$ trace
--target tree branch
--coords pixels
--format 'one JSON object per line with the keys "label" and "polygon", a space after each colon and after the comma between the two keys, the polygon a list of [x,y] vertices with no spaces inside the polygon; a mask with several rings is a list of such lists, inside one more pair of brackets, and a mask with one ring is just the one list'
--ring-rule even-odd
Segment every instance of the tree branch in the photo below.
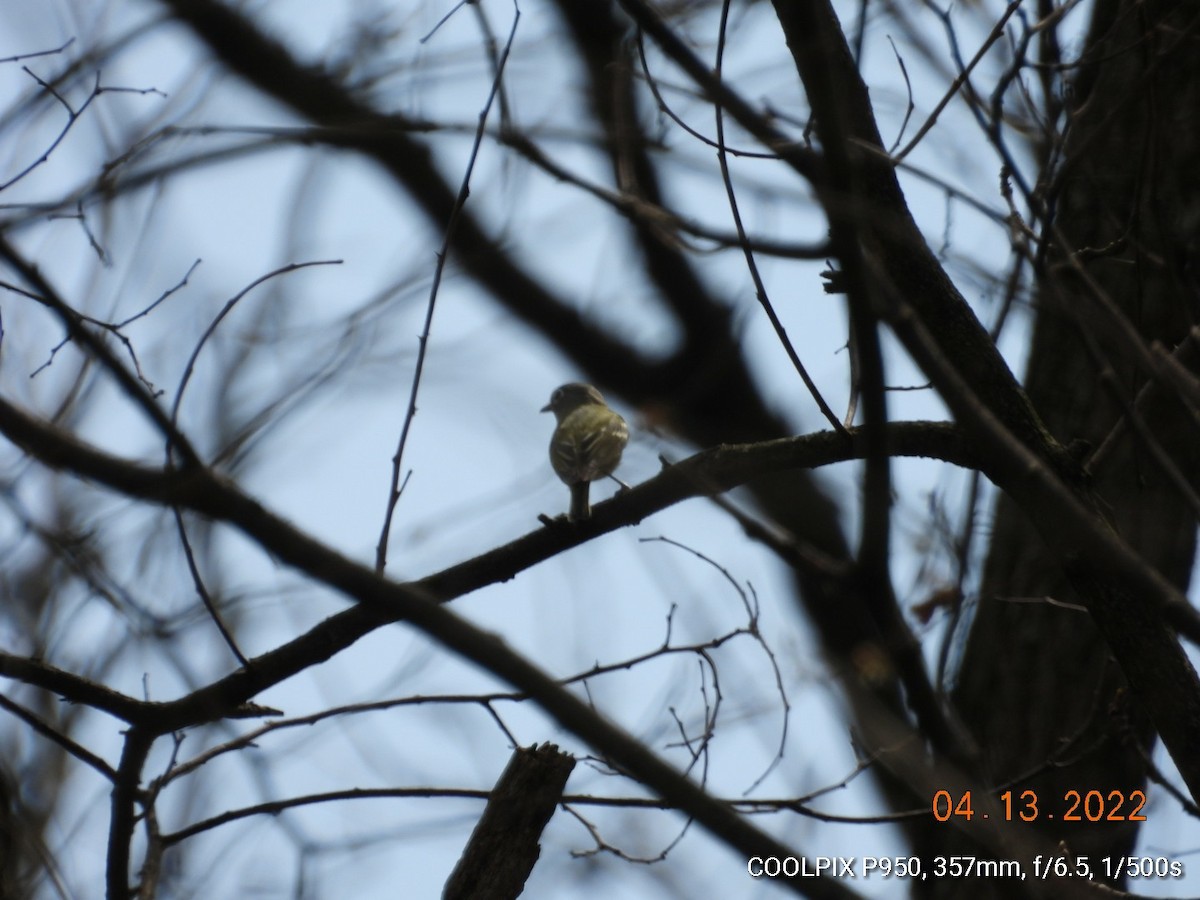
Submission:
{"label": "tree branch", "polygon": [[444,889],[443,900],[513,900],[521,894],[540,854],[539,839],[562,798],[563,788],[576,763],[574,758],[549,743],[529,748],[517,748],[491,794],[485,809]]}

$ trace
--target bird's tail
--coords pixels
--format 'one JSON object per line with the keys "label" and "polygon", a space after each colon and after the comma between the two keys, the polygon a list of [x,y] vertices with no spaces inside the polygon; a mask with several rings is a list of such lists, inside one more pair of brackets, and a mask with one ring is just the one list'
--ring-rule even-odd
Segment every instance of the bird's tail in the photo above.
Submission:
{"label": "bird's tail", "polygon": [[589,499],[590,482],[582,481],[570,484],[571,499],[568,517],[571,522],[589,519],[591,514]]}

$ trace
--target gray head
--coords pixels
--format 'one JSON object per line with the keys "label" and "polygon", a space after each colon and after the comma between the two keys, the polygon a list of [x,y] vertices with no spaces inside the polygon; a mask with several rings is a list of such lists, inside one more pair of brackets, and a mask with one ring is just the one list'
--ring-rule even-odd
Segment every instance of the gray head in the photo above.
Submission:
{"label": "gray head", "polygon": [[599,391],[591,385],[582,383],[569,383],[561,386],[553,392],[549,402],[540,412],[553,412],[559,423],[572,412],[582,406],[589,404],[605,405],[605,400]]}

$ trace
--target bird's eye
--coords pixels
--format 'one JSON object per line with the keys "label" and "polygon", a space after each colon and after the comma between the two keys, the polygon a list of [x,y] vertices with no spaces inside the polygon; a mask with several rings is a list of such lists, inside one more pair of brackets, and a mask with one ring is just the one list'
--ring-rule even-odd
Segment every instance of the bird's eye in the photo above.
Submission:
{"label": "bird's eye", "polygon": [[563,391],[561,388],[555,390],[552,396],[551,401],[552,403],[556,403],[560,401],[563,397]]}

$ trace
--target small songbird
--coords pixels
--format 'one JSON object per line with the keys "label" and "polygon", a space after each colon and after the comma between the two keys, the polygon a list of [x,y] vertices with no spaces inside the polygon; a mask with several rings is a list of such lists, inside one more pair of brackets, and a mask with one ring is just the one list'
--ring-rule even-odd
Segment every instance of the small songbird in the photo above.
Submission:
{"label": "small songbird", "polygon": [[572,522],[590,518],[589,490],[590,482],[611,475],[619,463],[629,437],[627,425],[622,417],[607,406],[601,393],[593,386],[581,383],[568,383],[556,389],[542,412],[553,412],[558,422],[551,439],[549,453],[552,465],[561,480],[569,486],[571,497],[568,519]]}

